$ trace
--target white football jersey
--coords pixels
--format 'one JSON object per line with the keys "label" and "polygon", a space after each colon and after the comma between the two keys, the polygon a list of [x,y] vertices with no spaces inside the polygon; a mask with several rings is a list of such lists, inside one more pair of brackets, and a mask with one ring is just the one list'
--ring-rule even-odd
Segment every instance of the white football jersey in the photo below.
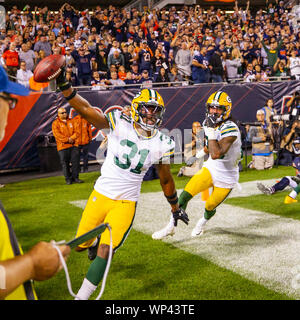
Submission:
{"label": "white football jersey", "polygon": [[203,167],[206,167],[210,172],[212,176],[214,185],[217,187],[226,188],[232,188],[238,183],[239,177],[239,169],[238,165],[241,159],[242,154],[241,143],[241,137],[239,129],[237,125],[233,121],[227,120],[216,129],[217,133],[217,141],[230,136],[236,136],[237,138],[233,143],[225,155],[224,155],[219,159],[212,159],[210,155],[208,159],[204,164]]}
{"label": "white football jersey", "polygon": [[174,154],[175,142],[169,137],[157,130],[154,131],[152,136],[148,138],[140,135],[134,127],[132,119],[128,117],[119,110],[115,110],[106,114],[110,127],[110,131],[108,135],[108,139],[107,156],[101,168],[101,175],[96,182],[94,187],[96,191],[111,199],[118,200],[126,200],[137,201],[140,194],[141,185],[144,175],[152,164],[167,161]]}

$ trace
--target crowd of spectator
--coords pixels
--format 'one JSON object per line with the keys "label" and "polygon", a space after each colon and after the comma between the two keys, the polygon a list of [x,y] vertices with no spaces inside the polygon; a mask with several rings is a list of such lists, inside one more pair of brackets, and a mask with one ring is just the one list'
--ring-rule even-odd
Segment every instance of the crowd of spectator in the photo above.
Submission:
{"label": "crowd of spectator", "polygon": [[240,79],[247,82],[272,80],[273,77],[300,79],[300,46],[299,31],[295,22],[299,18],[294,14],[292,5],[284,5],[283,1],[267,2],[265,9],[254,10],[250,8],[250,0],[245,8],[241,8],[236,0],[231,13],[212,7],[205,10],[198,5],[157,10],[145,8],[142,13],[133,8],[128,11],[111,5],[107,8],[98,7],[81,12],[66,2],[57,12],[50,11],[47,7],[42,8],[26,6],[22,11],[15,6],[8,10],[6,16],[6,29],[0,29],[0,47],[1,61],[7,70],[8,74],[24,85],[29,86],[29,80],[35,67],[41,59],[52,54],[62,54],[66,56],[67,69],[67,78],[71,81],[73,86],[91,86],[97,89],[105,89],[109,86],[140,85],[144,87],[159,86],[168,86],[170,82],[198,83],[219,82],[233,82]]}

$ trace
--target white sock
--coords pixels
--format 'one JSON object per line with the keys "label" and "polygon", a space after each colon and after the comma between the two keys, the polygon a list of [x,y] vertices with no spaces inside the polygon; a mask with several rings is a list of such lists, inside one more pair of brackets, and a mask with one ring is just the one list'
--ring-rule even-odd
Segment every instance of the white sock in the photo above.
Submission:
{"label": "white sock", "polygon": [[85,278],[84,279],[82,285],[77,294],[77,298],[76,296],[75,300],[88,300],[89,298],[92,294],[97,288],[97,286],[96,286],[90,282],[90,281]]}
{"label": "white sock", "polygon": [[205,219],[205,217],[203,217],[197,222],[197,226],[201,227],[199,226],[203,227],[204,227],[204,226],[208,221],[209,220]]}
{"label": "white sock", "polygon": [[297,195],[297,192],[293,190],[293,191],[290,192],[289,196],[294,199],[296,199]]}
{"label": "white sock", "polygon": [[171,214],[169,224],[170,227],[174,226],[174,221],[173,214]]}

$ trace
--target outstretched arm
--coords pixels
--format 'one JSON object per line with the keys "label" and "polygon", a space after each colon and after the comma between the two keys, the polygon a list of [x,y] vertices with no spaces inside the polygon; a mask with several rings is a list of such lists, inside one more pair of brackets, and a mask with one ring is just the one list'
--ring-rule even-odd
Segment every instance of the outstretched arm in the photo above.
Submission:
{"label": "outstretched arm", "polygon": [[68,80],[66,80],[65,75],[65,69],[63,68],[60,74],[56,80],[58,86],[62,92],[62,93],[72,107],[84,118],[90,123],[94,125],[98,129],[110,128],[108,121],[103,114],[99,112],[91,106],[89,102],[78,94],[76,92],[72,87]]}

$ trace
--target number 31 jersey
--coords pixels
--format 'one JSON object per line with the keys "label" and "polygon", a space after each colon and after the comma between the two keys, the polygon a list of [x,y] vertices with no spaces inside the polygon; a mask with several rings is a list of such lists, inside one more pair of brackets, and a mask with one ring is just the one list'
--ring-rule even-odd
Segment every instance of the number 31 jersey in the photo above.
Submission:
{"label": "number 31 jersey", "polygon": [[124,200],[137,201],[140,194],[141,185],[144,175],[152,164],[167,161],[174,154],[175,142],[167,136],[158,130],[154,131],[152,136],[146,137],[140,135],[134,126],[132,119],[128,117],[119,110],[115,110],[105,115],[110,125],[110,131],[108,135],[108,139],[107,156],[101,168],[101,175],[97,180],[94,188],[98,192],[109,198],[116,200]]}

